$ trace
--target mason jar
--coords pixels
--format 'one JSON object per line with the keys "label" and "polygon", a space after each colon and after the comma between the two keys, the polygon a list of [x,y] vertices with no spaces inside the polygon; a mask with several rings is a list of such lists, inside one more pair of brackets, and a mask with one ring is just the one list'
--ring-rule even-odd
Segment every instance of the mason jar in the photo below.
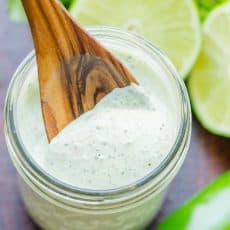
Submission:
{"label": "mason jar", "polygon": [[16,116],[16,109],[20,91],[30,70],[36,65],[35,55],[34,52],[28,55],[18,68],[11,81],[5,103],[5,135],[9,153],[19,175],[20,187],[21,194],[27,210],[29,214],[33,219],[41,228],[53,230],[63,229],[70,230],[74,229],[87,230],[128,230],[143,229],[148,225],[159,210],[164,199],[167,188],[181,167],[188,149],[191,132],[191,114],[190,105],[186,89],[183,82],[175,69],[167,57],[157,48],[139,36],[118,29],[105,27],[92,27],[88,29],[91,34],[108,48],[131,49],[138,53],[144,53],[144,57],[156,65],[162,72],[168,88],[173,91],[173,100],[177,108],[177,117],[178,129],[175,135],[175,141],[165,158],[158,167],[153,169],[150,174],[139,180],[133,183],[118,189],[104,190],[92,190],[79,188],[71,185],[66,184],[51,176],[38,165],[31,156],[25,147],[18,131],[18,126]]}

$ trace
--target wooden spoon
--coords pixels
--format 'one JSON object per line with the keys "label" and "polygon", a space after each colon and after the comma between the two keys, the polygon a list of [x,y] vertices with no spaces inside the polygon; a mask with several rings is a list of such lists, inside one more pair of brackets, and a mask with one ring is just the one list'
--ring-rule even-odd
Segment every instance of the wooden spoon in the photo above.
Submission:
{"label": "wooden spoon", "polygon": [[69,14],[57,0],[22,0],[23,5],[28,18],[35,46],[37,60],[41,99],[42,111],[48,140],[50,141],[70,122],[85,112],[91,109],[107,94],[117,87],[124,87],[132,83],[137,83],[136,79],[132,75],[127,68],[122,65],[120,61],[116,58],[73,20]]}

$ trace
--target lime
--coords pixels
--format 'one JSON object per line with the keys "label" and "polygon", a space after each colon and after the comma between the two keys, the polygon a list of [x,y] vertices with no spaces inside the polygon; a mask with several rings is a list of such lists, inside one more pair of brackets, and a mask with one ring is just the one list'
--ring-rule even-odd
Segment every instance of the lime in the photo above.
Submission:
{"label": "lime", "polygon": [[204,127],[213,133],[223,136],[230,137],[230,62],[230,3],[226,3],[215,9],[208,17],[203,26],[203,48],[189,80],[188,86],[194,111]]}
{"label": "lime", "polygon": [[157,0],[75,0],[70,8],[70,13],[83,25],[102,25],[120,27],[140,34],[167,53],[177,68],[180,74],[185,78],[190,71],[197,57],[200,50],[200,46],[201,36],[198,12],[192,0],[165,0],[161,1]]}
{"label": "lime", "polygon": [[157,230],[170,230],[174,229],[179,230],[230,230],[230,208],[229,210],[230,204],[230,170],[214,180],[213,182],[204,188],[197,194],[191,199],[184,204],[179,208],[174,211],[161,222],[159,226],[156,227]]}

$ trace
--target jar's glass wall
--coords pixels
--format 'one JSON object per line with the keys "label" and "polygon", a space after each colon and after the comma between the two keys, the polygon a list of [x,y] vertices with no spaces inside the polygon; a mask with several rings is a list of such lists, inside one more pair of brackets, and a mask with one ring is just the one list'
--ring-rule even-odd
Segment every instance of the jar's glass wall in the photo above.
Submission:
{"label": "jar's glass wall", "polygon": [[126,230],[143,229],[148,225],[159,210],[163,201],[164,196],[164,192],[153,194],[142,200],[136,203],[132,203],[124,208],[116,208],[105,211],[98,211],[74,209],[57,202],[44,194],[40,193],[25,181],[21,179],[20,182],[20,188],[24,203],[30,215],[40,227],[44,229],[55,230],[63,229],[74,230],[78,229],[91,230],[106,230],[110,229],[113,230],[124,229]]}

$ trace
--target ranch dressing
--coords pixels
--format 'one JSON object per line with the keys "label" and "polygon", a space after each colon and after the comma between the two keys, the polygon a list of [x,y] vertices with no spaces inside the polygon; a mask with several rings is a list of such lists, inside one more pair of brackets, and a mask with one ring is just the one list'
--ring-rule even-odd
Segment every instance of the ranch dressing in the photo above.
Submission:
{"label": "ranch dressing", "polygon": [[65,183],[82,188],[97,190],[115,189],[132,183],[145,177],[162,162],[170,150],[175,140],[175,134],[177,130],[176,115],[170,96],[157,74],[153,73],[152,68],[146,63],[136,56],[120,52],[116,54],[130,70],[139,81],[140,85],[133,85],[120,89],[115,89],[98,103],[94,109],[84,114],[69,124],[54,138],[50,144],[48,143],[42,118],[38,82],[37,71],[35,67],[29,74],[26,81],[23,85],[18,102],[17,118],[19,132],[26,148],[33,159],[42,169],[52,176]]}

